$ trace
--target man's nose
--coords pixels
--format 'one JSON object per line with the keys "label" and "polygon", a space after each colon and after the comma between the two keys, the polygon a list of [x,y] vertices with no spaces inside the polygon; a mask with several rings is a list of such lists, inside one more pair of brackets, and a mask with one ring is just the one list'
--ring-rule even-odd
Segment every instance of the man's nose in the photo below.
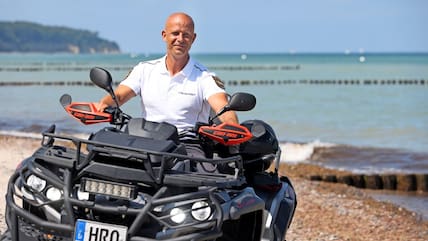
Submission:
{"label": "man's nose", "polygon": [[179,41],[183,41],[184,37],[183,33],[179,33],[177,36],[177,40]]}
{"label": "man's nose", "polygon": [[183,41],[183,35],[184,34],[180,33],[177,35],[177,40],[179,41]]}

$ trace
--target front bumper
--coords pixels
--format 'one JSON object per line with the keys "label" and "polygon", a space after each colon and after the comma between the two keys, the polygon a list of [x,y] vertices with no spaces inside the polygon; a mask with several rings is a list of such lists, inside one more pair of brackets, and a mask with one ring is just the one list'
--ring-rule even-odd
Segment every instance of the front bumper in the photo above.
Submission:
{"label": "front bumper", "polygon": [[[8,192],[6,196],[6,222],[11,233],[12,241],[63,241],[74,240],[75,223],[77,219],[85,219],[85,217],[78,217],[73,213],[67,215],[67,209],[72,211],[78,208],[84,208],[113,215],[119,215],[132,217],[132,222],[128,225],[127,240],[132,241],[144,241],[165,240],[172,241],[201,240],[214,239],[222,235],[221,227],[223,222],[223,213],[222,206],[214,195],[215,188],[204,189],[197,192],[182,194],[174,196],[163,196],[167,191],[167,187],[162,187],[142,208],[103,206],[90,201],[83,201],[68,197],[64,197],[64,206],[70,206],[64,208],[61,214],[60,222],[55,222],[39,217],[20,204],[25,197],[16,192],[15,181],[19,176],[18,172],[11,177],[8,187]],[[164,226],[163,230],[158,230],[155,234],[147,235],[141,231],[146,224],[148,218],[154,222],[159,222],[161,226],[166,224],[159,215],[154,214],[155,207],[163,206],[169,203],[178,203],[194,199],[198,200],[210,200],[213,208],[213,214],[210,219],[202,222],[171,226]]]}

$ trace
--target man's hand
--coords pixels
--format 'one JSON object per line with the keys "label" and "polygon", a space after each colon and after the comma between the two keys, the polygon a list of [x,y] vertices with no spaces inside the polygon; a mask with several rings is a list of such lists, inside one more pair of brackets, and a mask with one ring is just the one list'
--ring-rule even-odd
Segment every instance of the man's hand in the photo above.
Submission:
{"label": "man's hand", "polygon": [[104,110],[108,107],[110,106],[102,102],[97,102],[99,103],[94,103],[94,105],[97,109],[99,112],[104,112]]}

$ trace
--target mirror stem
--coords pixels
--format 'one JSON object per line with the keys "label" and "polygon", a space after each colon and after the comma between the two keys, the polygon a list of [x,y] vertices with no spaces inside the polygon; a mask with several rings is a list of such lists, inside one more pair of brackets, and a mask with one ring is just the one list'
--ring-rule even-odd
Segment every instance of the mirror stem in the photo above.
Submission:
{"label": "mirror stem", "polygon": [[213,124],[213,120],[217,118],[221,115],[229,110],[229,107],[228,109],[226,105],[224,108],[223,108],[211,118],[209,120],[209,125],[212,125]]}
{"label": "mirror stem", "polygon": [[115,103],[117,108],[119,108],[119,103],[115,95],[113,94],[111,95],[113,100]]}

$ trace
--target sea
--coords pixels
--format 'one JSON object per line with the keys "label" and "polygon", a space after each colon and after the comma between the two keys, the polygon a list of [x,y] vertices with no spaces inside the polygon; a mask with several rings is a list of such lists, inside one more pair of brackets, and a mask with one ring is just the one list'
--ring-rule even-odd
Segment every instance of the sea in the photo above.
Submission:
{"label": "sea", "polygon": [[[260,119],[271,125],[280,141],[282,150],[281,162],[288,163],[308,162],[327,167],[359,173],[407,173],[428,174],[428,53],[361,53],[282,53],[254,54],[250,53],[206,54],[195,53],[191,56],[217,74],[224,82],[228,93],[249,92],[257,97],[257,105],[252,111],[237,113],[240,120]],[[92,85],[89,79],[89,72],[92,67],[101,67],[110,71],[115,84],[119,83],[138,62],[160,57],[164,54],[153,53],[89,54],[42,54],[2,53],[0,59],[0,134],[36,137],[51,124],[55,124],[58,132],[80,135],[87,135],[101,127],[92,125],[85,126],[71,118],[59,103],[59,98],[66,93],[72,95],[73,101],[86,102],[97,102],[105,95],[105,91]],[[428,196],[415,193],[404,199],[409,203],[416,198],[418,204],[408,206],[417,210],[428,206]],[[132,116],[140,116],[139,100],[135,98],[124,106],[123,110]],[[397,202],[398,198],[388,196],[388,200]],[[404,203],[401,195],[398,202]],[[424,214],[428,219],[428,210]]]}

